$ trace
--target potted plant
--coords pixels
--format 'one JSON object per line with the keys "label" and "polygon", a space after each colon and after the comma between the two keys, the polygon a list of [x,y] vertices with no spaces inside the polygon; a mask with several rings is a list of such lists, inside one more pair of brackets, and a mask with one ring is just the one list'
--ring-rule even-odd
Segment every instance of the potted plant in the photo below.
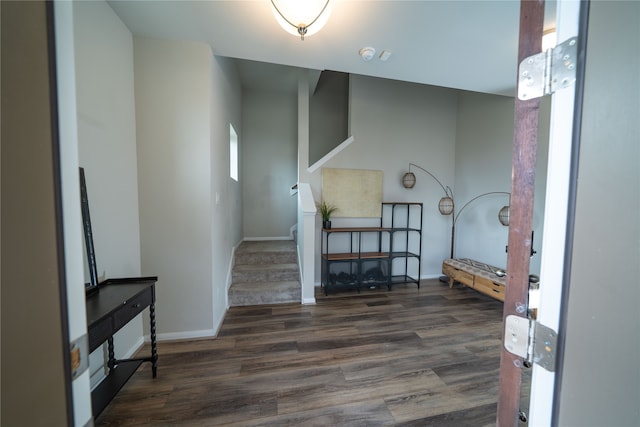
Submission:
{"label": "potted plant", "polygon": [[330,222],[331,215],[338,209],[335,205],[328,204],[323,200],[318,206],[320,212],[322,217],[323,223],[323,228],[327,229],[331,229],[331,220]]}

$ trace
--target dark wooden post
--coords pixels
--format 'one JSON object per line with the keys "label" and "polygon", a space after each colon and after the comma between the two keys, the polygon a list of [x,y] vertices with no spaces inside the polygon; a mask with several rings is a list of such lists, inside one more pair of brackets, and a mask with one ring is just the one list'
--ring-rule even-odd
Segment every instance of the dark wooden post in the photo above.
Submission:
{"label": "dark wooden post", "polygon": [[[532,242],[531,238],[534,198],[536,156],[538,132],[539,99],[524,101],[515,98],[515,119],[512,164],[511,210],[508,243],[507,270],[507,282],[503,314],[505,320],[508,315],[515,315],[526,317],[529,269]],[[497,427],[517,426],[518,420],[523,362],[521,358],[506,351],[503,345],[501,353],[499,396],[497,419]],[[544,1],[522,0],[520,8],[520,19],[518,64],[527,57],[541,52],[544,16]]]}

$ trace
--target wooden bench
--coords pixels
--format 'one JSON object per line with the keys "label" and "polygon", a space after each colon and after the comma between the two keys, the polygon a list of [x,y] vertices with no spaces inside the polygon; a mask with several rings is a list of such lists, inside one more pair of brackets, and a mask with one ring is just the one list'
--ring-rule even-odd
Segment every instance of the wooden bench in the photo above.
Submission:
{"label": "wooden bench", "polygon": [[506,277],[500,277],[495,273],[501,269],[484,263],[469,259],[444,259],[442,266],[442,273],[449,277],[449,283],[451,288],[456,281],[475,290],[498,300],[504,302],[505,295]]}

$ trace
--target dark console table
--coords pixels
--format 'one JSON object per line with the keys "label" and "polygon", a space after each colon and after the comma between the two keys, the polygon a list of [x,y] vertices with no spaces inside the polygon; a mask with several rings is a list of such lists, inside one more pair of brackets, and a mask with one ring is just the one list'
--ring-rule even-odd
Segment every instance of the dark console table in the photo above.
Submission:
{"label": "dark console table", "polygon": [[[108,345],[108,364],[109,372],[107,376],[92,392],[92,408],[94,417],[99,415],[107,405],[143,362],[150,362],[152,366],[152,375],[154,379],[157,374],[157,354],[155,316],[155,284],[157,277],[110,279],[100,283],[94,291],[87,295],[86,303],[88,331],[89,351],[92,352],[106,341]],[[128,359],[116,359],[114,350],[113,335],[149,306],[150,324],[151,356],[147,357]]]}

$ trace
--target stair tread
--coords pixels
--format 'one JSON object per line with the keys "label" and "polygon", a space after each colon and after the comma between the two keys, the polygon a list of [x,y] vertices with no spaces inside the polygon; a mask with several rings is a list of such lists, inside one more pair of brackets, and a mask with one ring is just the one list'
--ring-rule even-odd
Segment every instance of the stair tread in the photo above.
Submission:
{"label": "stair tread", "polygon": [[297,254],[294,252],[245,252],[240,254],[236,253],[236,258],[242,260],[250,260],[250,262],[270,262],[274,259],[280,259],[291,260],[286,262],[297,262],[298,258]]}
{"label": "stair tread", "polygon": [[257,250],[238,250],[235,254],[242,255],[254,255],[258,254],[277,255],[281,254],[284,255],[292,255],[297,254],[297,251],[293,250]]}
{"label": "stair tread", "polygon": [[245,271],[268,270],[273,271],[282,270],[284,271],[297,270],[298,268],[297,264],[293,263],[285,263],[283,264],[236,264],[234,267],[234,271]]}
{"label": "stair tread", "polygon": [[241,254],[252,253],[269,253],[292,252],[296,252],[296,244],[291,240],[284,240],[280,241],[246,241],[241,244],[235,252]]}
{"label": "stair tread", "polygon": [[301,297],[300,283],[295,281],[282,281],[278,282],[265,282],[233,283],[229,290],[229,300],[230,306],[242,306],[272,304],[299,302]]}
{"label": "stair tread", "polygon": [[243,282],[233,283],[230,288],[230,291],[241,290],[259,290],[272,291],[275,289],[296,289],[300,287],[300,281],[265,281],[263,282]]}

